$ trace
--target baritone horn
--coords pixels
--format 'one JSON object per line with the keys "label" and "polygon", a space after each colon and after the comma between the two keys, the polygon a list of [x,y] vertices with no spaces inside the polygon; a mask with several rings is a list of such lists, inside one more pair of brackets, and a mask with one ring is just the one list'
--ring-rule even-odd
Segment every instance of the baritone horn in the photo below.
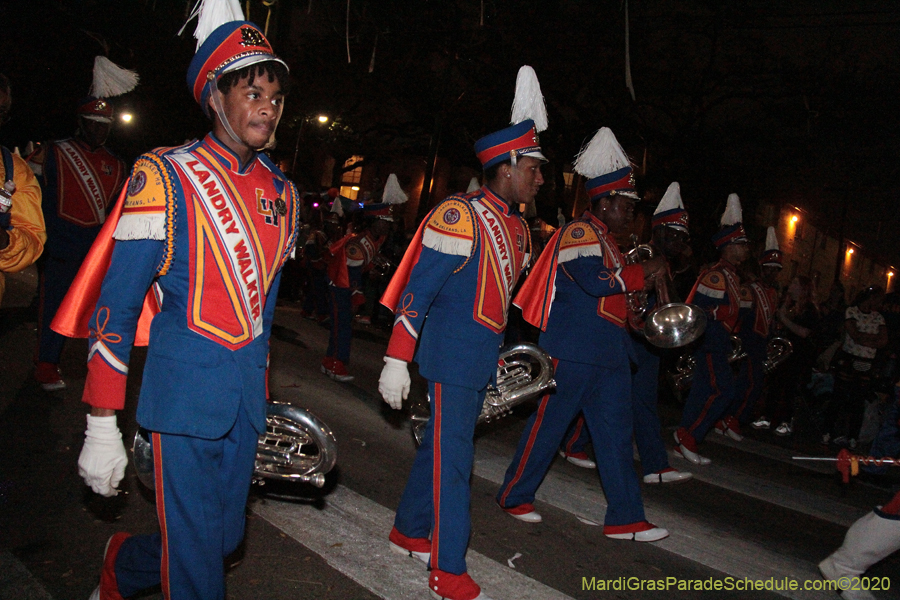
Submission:
{"label": "baritone horn", "polygon": [[[788,339],[781,337],[773,337],[768,340],[766,347],[766,357],[763,362],[763,374],[768,374],[785,362],[792,352],[792,344]],[[690,354],[685,354],[679,358],[671,375],[672,383],[679,392],[685,391],[691,386],[696,365],[694,357]],[[732,343],[732,350],[728,357],[729,364],[733,364],[747,357],[747,352],[743,350],[742,342],[738,336],[732,335],[730,339]]]}
{"label": "baritone horn", "polygon": [[[336,464],[336,441],[333,433],[328,426],[309,411],[287,403],[267,402],[266,432],[259,436],[253,482],[262,485],[269,479],[306,482],[321,488],[324,484],[326,475]],[[152,444],[148,431],[142,428],[135,435],[133,446],[134,464],[139,480],[150,489],[155,489],[154,469]]]}
{"label": "baritone horn", "polygon": [[[650,310],[647,289],[626,293],[626,302],[629,312],[629,320],[634,330],[642,334],[653,346],[666,349],[682,347],[696,340],[704,333],[707,320],[705,312],[697,306],[684,303],[670,301],[668,273],[653,276],[657,299],[657,308]],[[626,264],[638,264],[654,257],[656,251],[648,244],[636,244],[636,236],[632,236],[636,246],[625,254]]]}
{"label": "baritone horn", "polygon": [[[520,343],[504,346],[499,356],[496,385],[489,385],[477,424],[489,422],[509,414],[514,407],[555,387],[554,369],[551,357],[542,348],[530,343]],[[413,404],[410,420],[414,437],[417,445],[421,444],[426,426],[430,418],[430,404],[427,397]]]}

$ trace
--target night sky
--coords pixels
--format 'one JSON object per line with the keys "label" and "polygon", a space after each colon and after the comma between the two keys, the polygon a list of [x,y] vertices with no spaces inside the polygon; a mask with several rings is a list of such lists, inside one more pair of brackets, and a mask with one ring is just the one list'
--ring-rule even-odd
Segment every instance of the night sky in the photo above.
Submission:
{"label": "night sky", "polygon": [[[900,263],[897,244],[900,125],[897,100],[900,66],[900,5],[895,1],[799,1],[629,0],[631,56],[635,101],[625,87],[625,14],[622,0],[442,0],[350,0],[348,51],[346,0],[277,0],[270,18],[269,39],[291,66],[294,83],[280,131],[281,148],[291,152],[303,117],[325,112],[335,120],[329,130],[306,129],[303,144],[322,145],[338,159],[358,153],[377,161],[400,155],[426,157],[432,136],[439,135],[438,156],[477,169],[472,145],[477,138],[507,124],[517,68],[528,63],[537,71],[548,108],[550,127],[540,140],[553,165],[538,205],[551,222],[562,196],[561,167],[600,126],[610,126],[637,166],[638,184],[652,206],[672,180],[678,180],[699,239],[714,229],[729,191],[741,195],[747,222],[761,202],[789,203],[808,210],[816,226],[848,237],[892,263]],[[0,129],[0,142],[11,146],[72,135],[75,105],[89,90],[93,57],[100,53],[142,75],[140,88],[116,101],[117,107],[136,113],[132,126],[117,125],[109,144],[127,160],[154,146],[179,144],[204,133],[209,126],[188,93],[184,76],[194,49],[193,24],[178,38],[188,4],[185,0],[5,1],[0,9],[3,27],[1,69],[13,84],[13,118]],[[250,19],[264,26],[268,12],[259,0],[250,0]]]}

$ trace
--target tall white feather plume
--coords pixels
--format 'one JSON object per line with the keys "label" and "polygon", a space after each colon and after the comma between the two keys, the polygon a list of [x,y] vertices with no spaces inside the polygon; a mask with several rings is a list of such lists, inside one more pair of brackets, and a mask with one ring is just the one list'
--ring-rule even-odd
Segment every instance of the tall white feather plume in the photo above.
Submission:
{"label": "tall white feather plume", "polygon": [[780,250],[775,228],[770,225],[767,230],[766,242],[765,247],[765,251],[776,250]]}
{"label": "tall white feather plume", "polygon": [[731,193],[728,197],[725,211],[722,216],[720,223],[722,227],[730,226],[742,222],[742,210],[739,197],[736,193]]}
{"label": "tall white feather plume", "polygon": [[654,215],[678,208],[684,208],[680,192],[680,184],[677,182],[672,182],[669,186],[654,212]]}
{"label": "tall white feather plume", "polygon": [[576,172],[590,179],[613,172],[625,167],[631,166],[631,162],[618,142],[610,128],[602,127],[578,155],[574,167]]}
{"label": "tall white feather plume", "polygon": [[225,23],[233,21],[244,21],[245,19],[239,0],[198,0],[187,21],[178,33],[182,33],[187,25],[194,17],[198,17],[198,21],[194,36],[198,41],[197,50],[214,30]]}
{"label": "tall white feather plume", "polygon": [[472,177],[467,188],[466,193],[470,193],[477,190],[481,187],[477,177]]}
{"label": "tall white feather plume", "polygon": [[547,114],[538,79],[532,67],[525,65],[519,69],[517,77],[515,95],[511,116],[511,124],[514,125],[531,118],[535,123],[535,129],[539,133],[547,129],[548,125]]}
{"label": "tall white feather plume", "polygon": [[391,173],[387,180],[382,197],[382,202],[389,204],[400,204],[405,203],[408,199],[408,195],[402,190],[397,177],[394,173]]}
{"label": "tall white feather plume", "polygon": [[338,196],[334,198],[330,212],[336,214],[340,217],[344,217],[344,213],[342,205],[341,196]]}
{"label": "tall white feather plume", "polygon": [[93,80],[89,95],[98,98],[110,98],[130,92],[138,85],[139,79],[137,72],[122,68],[103,56],[97,56],[94,61],[93,74]]}

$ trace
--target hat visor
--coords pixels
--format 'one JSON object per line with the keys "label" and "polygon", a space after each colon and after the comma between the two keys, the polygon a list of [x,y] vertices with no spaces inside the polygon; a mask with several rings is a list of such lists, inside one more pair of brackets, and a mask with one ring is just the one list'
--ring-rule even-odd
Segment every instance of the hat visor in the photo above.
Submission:
{"label": "hat visor", "polygon": [[98,115],[88,114],[81,114],[79,116],[85,119],[98,122],[105,123],[112,123],[112,119],[108,117]]}
{"label": "hat visor", "polygon": [[218,76],[256,64],[269,61],[281,63],[289,72],[289,66],[281,59],[271,54],[252,54],[235,60],[222,69]]}
{"label": "hat visor", "polygon": [[536,151],[527,152],[520,154],[516,155],[519,157],[529,157],[537,159],[543,163],[548,163],[549,161],[542,153],[542,152],[538,150]]}

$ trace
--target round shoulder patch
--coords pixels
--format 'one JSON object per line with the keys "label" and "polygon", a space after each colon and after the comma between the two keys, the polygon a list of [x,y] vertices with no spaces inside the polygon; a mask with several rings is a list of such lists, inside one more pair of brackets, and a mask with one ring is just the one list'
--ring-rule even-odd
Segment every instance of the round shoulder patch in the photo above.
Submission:
{"label": "round shoulder patch", "polygon": [[571,230],[570,234],[573,239],[579,239],[583,237],[584,237],[585,233],[583,228],[581,227],[576,227]]}
{"label": "round shoulder patch", "polygon": [[147,180],[146,173],[142,170],[135,172],[130,181],[128,188],[128,196],[136,196],[145,187]]}
{"label": "round shoulder patch", "polygon": [[716,273],[712,273],[708,276],[708,280],[710,283],[717,284],[721,282],[721,277]]}
{"label": "round shoulder patch", "polygon": [[453,225],[457,223],[461,217],[460,212],[456,207],[450,208],[444,212],[443,219],[444,223],[448,225]]}

